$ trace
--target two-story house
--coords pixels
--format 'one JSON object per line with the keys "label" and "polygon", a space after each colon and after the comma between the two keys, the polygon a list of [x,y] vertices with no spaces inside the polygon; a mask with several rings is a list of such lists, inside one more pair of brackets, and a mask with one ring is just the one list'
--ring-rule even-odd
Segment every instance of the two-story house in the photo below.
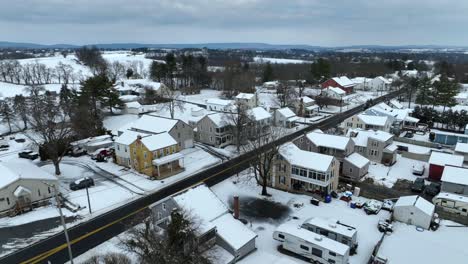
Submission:
{"label": "two-story house", "polygon": [[373,91],[386,91],[390,90],[391,86],[391,81],[381,76],[377,76],[379,77],[375,77],[370,83],[370,86]]}
{"label": "two-story house", "polygon": [[286,107],[285,108],[277,109],[274,113],[274,120],[275,126],[279,126],[287,128],[291,128],[295,126],[295,120],[296,122],[299,118],[290,108]]}
{"label": "two-story house", "polygon": [[209,114],[204,117],[197,123],[196,130],[197,140],[205,144],[213,146],[219,148],[224,147],[233,143],[232,123],[226,114],[220,113],[212,113],[214,114]]}
{"label": "two-story house", "polygon": [[392,120],[388,116],[370,115],[361,113],[348,118],[344,120],[343,124],[345,129],[360,129],[369,130],[367,129],[379,130],[389,132],[392,125]]}
{"label": "two-story house", "polygon": [[354,152],[354,142],[348,137],[323,133],[318,131],[313,131],[295,140],[294,142],[300,149],[308,151],[315,152],[328,155],[333,156],[339,160],[340,164],[340,172],[342,165],[344,158],[345,158]]}
{"label": "two-story house", "polygon": [[252,137],[265,136],[270,134],[270,130],[273,120],[272,115],[262,107],[256,107],[248,110],[247,113],[249,122],[246,125],[247,133],[247,137],[252,138]]}
{"label": "two-story house", "polygon": [[234,105],[232,100],[227,100],[215,98],[211,98],[206,100],[206,105],[208,110],[212,111],[225,112],[230,112],[232,109],[233,105]]}
{"label": "two-story house", "polygon": [[336,190],[338,185],[339,169],[339,162],[335,157],[331,156],[302,150],[292,143],[288,143],[280,147],[273,170],[273,176],[269,183],[272,187],[288,191],[299,191],[310,192],[322,195],[328,194],[332,191]]}
{"label": "two-story house", "polygon": [[139,119],[119,129],[118,134],[119,136],[128,130],[148,134],[158,134],[167,132],[176,140],[178,145],[180,149],[184,149],[193,147],[194,143],[194,135],[193,128],[186,123],[181,120],[163,117],[152,115],[142,115]]}
{"label": "two-story house", "polygon": [[354,129],[349,129],[347,135],[355,142],[355,151],[370,160],[381,163],[391,165],[396,162],[396,152],[397,148],[395,144],[393,144],[393,135],[387,132],[381,131]]}

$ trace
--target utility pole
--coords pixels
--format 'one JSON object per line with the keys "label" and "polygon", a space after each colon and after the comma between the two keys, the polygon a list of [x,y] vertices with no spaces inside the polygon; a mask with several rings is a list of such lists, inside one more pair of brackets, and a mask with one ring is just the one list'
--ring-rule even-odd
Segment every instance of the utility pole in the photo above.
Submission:
{"label": "utility pole", "polygon": [[58,192],[58,191],[55,184],[49,184],[45,182],[42,182],[46,185],[53,188],[56,201],[60,216],[62,226],[63,226],[65,236],[67,244],[70,261],[71,264],[74,264],[73,259],[72,253],[71,246],[68,234],[64,217],[62,211],[61,207],[61,203],[59,199]]}
{"label": "utility pole", "polygon": [[91,207],[89,194],[88,187],[86,187],[86,190],[88,202],[89,213],[92,214],[92,212]]}

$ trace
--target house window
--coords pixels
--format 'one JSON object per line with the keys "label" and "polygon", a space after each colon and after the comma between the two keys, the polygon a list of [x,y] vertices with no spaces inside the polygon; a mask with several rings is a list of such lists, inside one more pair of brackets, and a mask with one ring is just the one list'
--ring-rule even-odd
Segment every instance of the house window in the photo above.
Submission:
{"label": "house window", "polygon": [[333,263],[331,264],[336,263],[335,260],[332,259],[328,259],[328,263]]}
{"label": "house window", "polygon": [[178,134],[178,138],[182,137],[181,136],[180,131]]}
{"label": "house window", "polygon": [[159,221],[162,217],[162,216],[161,212],[158,212],[157,214],[157,218]]}
{"label": "house window", "polygon": [[211,128],[210,126],[209,131],[212,132],[212,127]]}
{"label": "house window", "polygon": [[41,193],[39,188],[38,191],[38,196],[41,196]]}
{"label": "house window", "polygon": [[329,251],[329,255],[334,256],[336,256],[336,253],[332,251]]}
{"label": "house window", "polygon": [[148,166],[147,162],[144,162],[144,168],[148,168]]}
{"label": "house window", "polygon": [[284,239],[285,238],[283,234],[278,234],[278,237],[282,239]]}
{"label": "house window", "polygon": [[8,205],[10,205],[10,201],[8,196],[6,199]]}
{"label": "house window", "polygon": [[210,136],[210,142],[213,142],[213,137]]}
{"label": "house window", "polygon": [[117,144],[117,150],[121,151],[120,150],[120,144]]}
{"label": "house window", "polygon": [[127,152],[127,147],[125,147],[124,151]]}
{"label": "house window", "polygon": [[145,150],[144,155],[145,160],[147,157],[147,152]]}
{"label": "house window", "polygon": [[322,251],[320,249],[312,248],[312,253],[313,255],[321,258],[322,256]]}
{"label": "house window", "polygon": [[165,212],[166,208],[167,208],[165,203],[162,203],[162,208]]}
{"label": "house window", "polygon": [[286,178],[284,176],[280,176],[279,179],[280,183],[284,185],[286,182]]}
{"label": "house window", "polygon": [[309,247],[306,246],[301,244],[300,247],[302,249],[306,251],[309,251]]}
{"label": "house window", "polygon": [[349,172],[352,173],[353,171],[353,169],[351,168],[349,168]]}
{"label": "house window", "polygon": [[50,195],[51,191],[51,190],[49,186],[48,187],[48,192]]}

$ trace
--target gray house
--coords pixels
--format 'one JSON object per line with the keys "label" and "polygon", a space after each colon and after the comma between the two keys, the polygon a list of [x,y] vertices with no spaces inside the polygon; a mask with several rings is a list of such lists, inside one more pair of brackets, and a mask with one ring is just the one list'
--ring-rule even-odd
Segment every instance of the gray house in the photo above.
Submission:
{"label": "gray house", "polygon": [[154,216],[156,217],[155,221],[161,228],[165,228],[170,221],[171,212],[176,208],[184,210],[191,213],[199,222],[199,242],[204,248],[209,249],[218,246],[229,253],[232,256],[227,263],[234,263],[241,259],[256,249],[256,239],[257,235],[240,221],[234,218],[222,201],[205,185],[199,185],[184,192],[172,197],[165,199],[150,206]]}
{"label": "gray house", "polygon": [[182,149],[191,148],[194,144],[194,137],[193,128],[186,123],[180,120],[163,117],[152,115],[142,115],[139,119],[132,123],[119,129],[119,136],[127,130],[149,134],[159,134],[167,132],[178,142],[178,146]]}
{"label": "gray house", "polygon": [[216,113],[207,115],[200,120],[197,124],[196,129],[196,137],[199,142],[219,148],[224,147],[233,143],[233,136],[231,126],[231,124],[225,114],[221,113]]}
{"label": "gray house", "polygon": [[369,159],[369,160],[389,165],[395,164],[396,160],[396,152],[397,148],[395,144],[393,144],[393,135],[387,132],[381,131],[354,129],[349,129],[347,135],[355,142],[355,152],[356,152]]}
{"label": "gray house", "polygon": [[442,181],[441,192],[451,193],[464,195],[468,195],[468,168],[452,166],[447,165],[444,169],[441,180]]}
{"label": "gray house", "polygon": [[342,162],[344,158],[354,152],[354,142],[348,137],[323,133],[318,131],[313,131],[300,138],[295,140],[293,144],[297,145],[300,149],[304,150],[333,156]]}
{"label": "gray house", "polygon": [[342,176],[349,178],[353,180],[358,180],[360,179],[368,173],[370,162],[368,159],[361,155],[357,153],[353,153],[344,159],[342,172]]}

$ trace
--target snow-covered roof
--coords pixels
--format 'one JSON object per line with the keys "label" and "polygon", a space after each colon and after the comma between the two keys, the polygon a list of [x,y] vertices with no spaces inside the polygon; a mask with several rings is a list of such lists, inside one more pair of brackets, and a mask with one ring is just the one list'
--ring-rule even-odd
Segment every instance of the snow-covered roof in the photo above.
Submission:
{"label": "snow-covered roof", "polygon": [[349,78],[345,76],[340,76],[342,77],[336,77],[332,78],[333,80],[341,86],[344,87],[351,87],[355,85]]}
{"label": "snow-covered roof", "polygon": [[461,166],[463,165],[464,157],[459,155],[450,154],[436,151],[432,151],[429,161],[429,164],[432,164],[442,166],[448,165],[457,166]]}
{"label": "snow-covered roof", "polygon": [[276,110],[276,111],[286,118],[288,118],[296,116],[296,115],[290,108],[286,107],[284,108],[283,108]]}
{"label": "snow-covered roof", "polygon": [[358,117],[361,121],[367,125],[380,126],[385,126],[388,120],[388,117],[386,116],[379,116],[371,115],[359,114]]}
{"label": "snow-covered roof", "polygon": [[134,131],[130,130],[126,130],[118,137],[116,137],[114,142],[120,144],[125,145],[129,145],[134,142],[137,138],[139,136],[140,136],[144,137],[150,135],[148,134]]}
{"label": "snow-covered roof", "polygon": [[463,185],[468,185],[468,168],[461,167],[447,166],[444,169],[442,176],[441,181]]}
{"label": "snow-covered roof", "polygon": [[[368,139],[371,138],[378,141],[385,142],[393,138],[393,135],[387,132],[378,130],[377,131],[371,130],[353,129],[349,129],[347,133],[347,136],[352,138],[356,145],[361,146],[367,146]],[[356,136],[352,136],[353,133]]]}
{"label": "snow-covered roof", "polygon": [[206,104],[213,105],[228,106],[232,104],[232,102],[231,100],[227,100],[216,98],[210,98],[206,100]]}
{"label": "snow-covered roof", "polygon": [[236,97],[236,99],[245,99],[249,100],[255,97],[255,94],[251,93],[239,93]]}
{"label": "snow-covered roof", "polygon": [[345,150],[351,139],[348,137],[341,136],[329,134],[326,134],[318,132],[311,132],[306,135],[306,136],[314,145],[341,150]]}
{"label": "snow-covered roof", "polygon": [[387,79],[381,76],[377,76],[379,77],[374,78],[381,81],[386,84],[390,84],[391,82]]}
{"label": "snow-covered roof", "polygon": [[417,123],[420,121],[418,118],[413,117],[406,115],[408,116],[405,116],[403,120],[408,122]]}
{"label": "snow-covered roof", "polygon": [[136,102],[131,102],[125,103],[126,108],[131,109],[139,109],[141,108],[141,104],[140,103],[135,101]]}
{"label": "snow-covered roof", "polygon": [[257,237],[257,234],[255,233],[238,220],[234,219],[230,213],[226,213],[211,222],[216,226],[217,230],[217,234],[225,241],[237,251],[241,248],[246,244]]}
{"label": "snow-covered roof", "polygon": [[184,156],[182,153],[178,152],[173,154],[161,157],[162,158],[154,159],[152,162],[153,164],[158,166],[161,165],[166,164],[173,161],[182,159]]}
{"label": "snow-covered roof", "polygon": [[249,115],[254,117],[256,121],[267,119],[272,117],[271,114],[262,107],[257,107],[250,109],[248,112]]}
{"label": "snow-covered roof", "polygon": [[468,153],[468,143],[464,143],[458,142],[455,147],[455,151],[457,152],[464,153]]}
{"label": "snow-covered roof", "polygon": [[435,206],[431,203],[421,197],[416,195],[412,195],[412,196],[401,196],[395,204],[395,208],[402,207],[413,206],[419,209],[423,212],[429,215],[433,214],[435,210]]}
{"label": "snow-covered roof", "polygon": [[31,194],[31,191],[27,188],[22,186],[18,186],[13,193],[15,197],[19,197],[26,194]]}
{"label": "snow-covered roof", "polygon": [[371,162],[368,159],[361,155],[355,152],[356,153],[353,153],[347,157],[346,156],[345,160],[359,168],[362,168]]}
{"label": "snow-covered roof", "polygon": [[312,217],[310,218],[305,220],[303,224],[309,224],[321,228],[319,229],[329,230],[334,232],[351,238],[352,237],[357,233],[357,230],[354,228],[340,224],[339,224],[337,220],[324,218],[320,217]]}
{"label": "snow-covered roof", "polygon": [[124,102],[133,102],[138,100],[139,98],[139,96],[135,95],[121,95],[123,96],[119,96],[119,99]]}
{"label": "snow-covered roof", "polygon": [[316,101],[307,96],[304,96],[299,99],[300,101],[302,98],[302,102],[305,104],[312,103]]}
{"label": "snow-covered roof", "polygon": [[279,81],[267,81],[269,82],[264,82],[263,85],[266,86],[275,86],[279,85]]}
{"label": "snow-covered roof", "polygon": [[217,127],[224,127],[230,125],[231,125],[232,122],[231,121],[227,115],[222,113],[215,113],[213,114],[209,114],[205,116],[210,119]]}
{"label": "snow-covered roof", "polygon": [[14,162],[6,162],[0,161],[0,189],[5,187],[14,182],[21,179],[42,180],[56,181],[57,179],[55,176],[38,167],[32,163],[28,161],[21,161],[19,160]]}
{"label": "snow-covered roof", "polygon": [[307,110],[312,111],[312,110],[319,109],[319,106],[317,105],[313,105],[306,107]]}
{"label": "snow-covered roof", "polygon": [[404,108],[402,104],[396,100],[395,99],[391,99],[393,100],[390,100],[390,104],[392,104],[395,108],[399,109],[403,109]]}
{"label": "snow-covered roof", "polygon": [[168,132],[177,124],[178,120],[174,119],[159,117],[151,115],[142,115],[139,119],[127,125],[120,129],[121,132],[128,129],[147,132],[152,133],[159,133]]}
{"label": "snow-covered roof", "polygon": [[153,134],[145,137],[142,137],[141,141],[146,147],[150,151],[152,151],[178,144],[177,143],[177,142],[170,134],[166,132],[166,133],[157,134]]}
{"label": "snow-covered roof", "polygon": [[109,135],[100,135],[102,136],[91,137],[83,139],[76,141],[70,143],[70,145],[75,146],[80,146],[88,144],[95,142],[106,141],[111,139],[111,136]]}
{"label": "snow-covered roof", "polygon": [[395,144],[393,143],[385,147],[385,150],[387,150],[391,152],[393,152],[397,150],[398,148],[399,147]]}
{"label": "snow-covered roof", "polygon": [[337,87],[334,87],[330,86],[325,89],[325,92],[330,92],[334,93],[338,95],[345,95],[346,93],[347,92],[342,89]]}
{"label": "snow-covered roof", "polygon": [[292,223],[286,223],[279,225],[275,232],[279,232],[289,234],[303,240],[327,249],[336,253],[339,255],[343,256],[347,254],[349,250],[349,246],[346,245],[331,239],[315,233],[296,225]]}
{"label": "snow-covered roof", "polygon": [[466,196],[461,195],[457,194],[442,192],[438,193],[433,199],[434,200],[438,198],[451,200],[453,201],[457,201],[461,202],[468,203],[468,197]]}
{"label": "snow-covered roof", "polygon": [[331,156],[312,152],[302,150],[292,143],[287,143],[280,147],[279,152],[288,162],[292,165],[317,171],[326,172],[330,167],[335,157]]}
{"label": "snow-covered roof", "polygon": [[352,78],[351,81],[356,84],[368,83],[369,82],[373,80],[371,78],[361,77],[354,77],[356,78]]}

